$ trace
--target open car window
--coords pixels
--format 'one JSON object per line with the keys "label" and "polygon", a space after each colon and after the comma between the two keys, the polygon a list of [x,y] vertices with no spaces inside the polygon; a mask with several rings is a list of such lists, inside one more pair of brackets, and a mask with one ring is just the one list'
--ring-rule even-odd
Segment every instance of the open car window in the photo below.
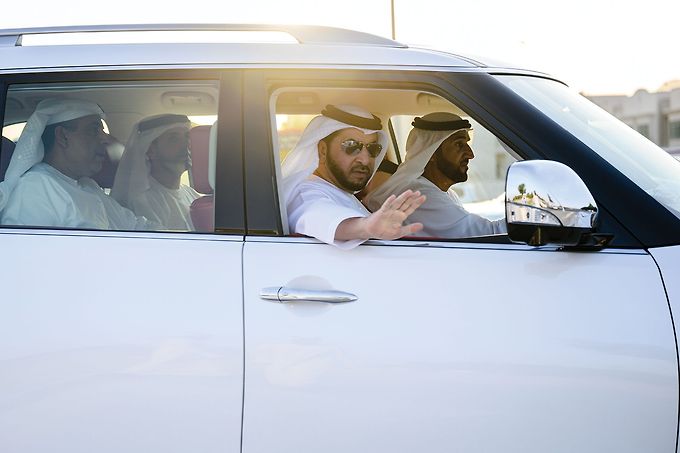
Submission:
{"label": "open car window", "polygon": [[[273,93],[271,100],[272,124],[275,140],[275,157],[280,188],[281,184],[281,166],[302,135],[309,122],[328,104],[352,104],[364,108],[381,118],[385,132],[390,124],[390,142],[384,160],[391,162],[392,172],[408,159],[406,143],[414,119],[435,112],[449,112],[471,122],[470,145],[474,152],[474,159],[470,160],[467,172],[468,180],[453,185],[447,190],[441,191],[442,196],[449,197],[452,203],[459,202],[469,215],[502,224],[504,217],[504,197],[505,177],[507,168],[518,159],[496,136],[459,107],[436,95],[418,90],[392,89],[282,88]],[[391,175],[378,171],[367,187],[357,195],[367,205],[366,197],[390,179]],[[420,235],[429,239],[456,239],[474,236],[487,235],[485,230],[462,228],[459,234],[451,233],[433,237],[427,234]],[[282,223],[287,234],[295,233],[288,224],[286,210],[282,208]],[[281,207],[286,207],[286,202],[280,194]],[[375,210],[375,206],[368,206],[370,210]],[[455,215],[460,217],[460,210]]]}

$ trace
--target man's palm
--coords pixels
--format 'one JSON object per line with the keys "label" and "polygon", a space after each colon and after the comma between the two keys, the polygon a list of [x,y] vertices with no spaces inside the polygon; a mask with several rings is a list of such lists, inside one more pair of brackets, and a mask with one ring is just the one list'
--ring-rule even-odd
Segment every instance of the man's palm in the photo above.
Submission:
{"label": "man's palm", "polygon": [[367,229],[373,238],[390,240],[399,238],[420,231],[423,227],[421,223],[417,223],[406,225],[402,225],[406,220],[425,200],[425,196],[418,191],[407,190],[399,196],[391,195],[376,212],[372,213],[366,220]]}

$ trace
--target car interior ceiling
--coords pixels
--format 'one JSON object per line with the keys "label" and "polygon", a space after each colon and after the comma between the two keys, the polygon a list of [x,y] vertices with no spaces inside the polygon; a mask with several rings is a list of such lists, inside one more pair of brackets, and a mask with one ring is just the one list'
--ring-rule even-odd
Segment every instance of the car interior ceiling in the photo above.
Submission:
{"label": "car interior ceiling", "polygon": [[467,116],[464,112],[448,101],[436,95],[416,90],[388,89],[366,89],[286,88],[273,93],[276,103],[276,113],[293,115],[298,114],[318,114],[327,104],[348,104],[361,106],[383,118],[401,114],[422,115],[436,111],[445,110],[463,116]]}

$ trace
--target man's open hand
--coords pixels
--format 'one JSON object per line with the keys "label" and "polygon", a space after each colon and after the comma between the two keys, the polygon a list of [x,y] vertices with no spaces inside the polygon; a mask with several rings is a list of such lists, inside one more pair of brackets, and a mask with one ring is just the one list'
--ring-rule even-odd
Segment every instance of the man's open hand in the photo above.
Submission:
{"label": "man's open hand", "polygon": [[335,240],[377,239],[392,240],[420,231],[424,226],[420,223],[402,225],[407,219],[427,198],[418,191],[407,190],[398,196],[392,195],[384,202],[380,209],[366,217],[356,217],[345,219],[337,226]]}
{"label": "man's open hand", "polygon": [[384,239],[388,240],[397,239],[410,234],[420,231],[424,226],[420,223],[416,223],[407,225],[403,225],[407,218],[425,201],[426,197],[418,191],[407,190],[398,196],[392,195],[386,199],[380,208],[369,216],[364,218],[366,230],[370,238]]}

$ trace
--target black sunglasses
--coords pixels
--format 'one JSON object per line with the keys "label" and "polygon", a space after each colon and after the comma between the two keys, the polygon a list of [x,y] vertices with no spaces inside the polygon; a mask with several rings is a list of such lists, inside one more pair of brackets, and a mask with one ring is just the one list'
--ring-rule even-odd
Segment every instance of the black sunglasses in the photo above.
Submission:
{"label": "black sunglasses", "polygon": [[375,158],[379,155],[382,150],[382,145],[379,143],[369,143],[365,144],[362,142],[357,141],[353,139],[344,140],[340,145],[344,151],[347,155],[354,156],[358,155],[363,148],[365,146],[371,158]]}

